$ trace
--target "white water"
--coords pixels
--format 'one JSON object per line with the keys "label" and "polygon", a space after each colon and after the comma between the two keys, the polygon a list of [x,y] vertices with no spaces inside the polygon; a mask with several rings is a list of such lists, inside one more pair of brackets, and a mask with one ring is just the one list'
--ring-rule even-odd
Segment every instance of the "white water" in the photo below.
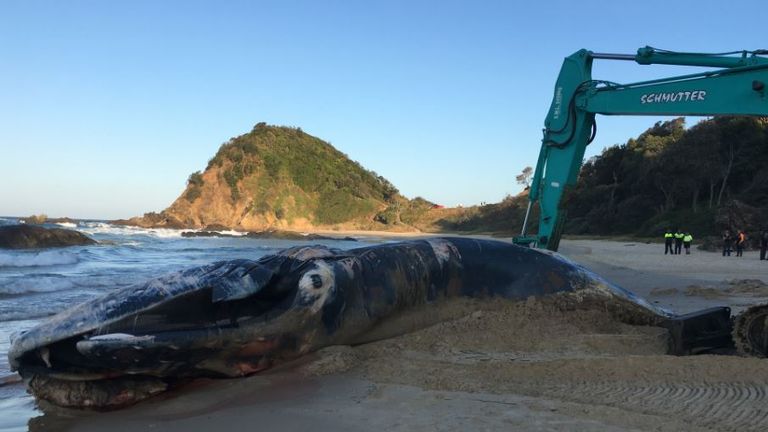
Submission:
{"label": "white water", "polygon": [[85,222],[77,229],[85,234],[92,235],[129,236],[150,236],[158,238],[181,238],[182,232],[189,231],[199,231],[192,229],[183,229],[185,230],[162,228],[146,228],[127,226],[114,225],[104,222]]}
{"label": "white water", "polygon": [[33,251],[16,251],[0,250],[0,268],[5,267],[37,267],[44,266],[67,265],[76,264],[78,260],[77,254],[68,250],[56,249],[55,250]]}

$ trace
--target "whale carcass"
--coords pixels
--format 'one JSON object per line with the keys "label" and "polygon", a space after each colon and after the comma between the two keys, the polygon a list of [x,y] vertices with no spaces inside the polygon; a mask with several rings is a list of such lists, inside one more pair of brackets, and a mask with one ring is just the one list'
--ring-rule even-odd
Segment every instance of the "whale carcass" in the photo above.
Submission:
{"label": "whale carcass", "polygon": [[681,319],[555,254],[543,252],[498,241],[463,238],[432,238],[377,245],[342,251],[322,246],[295,247],[255,260],[231,260],[189,269],[114,291],[63,312],[14,338],[9,354],[11,368],[18,371],[38,398],[63,406],[111,408],[131,404],[163,391],[180,380],[197,377],[234,377],[252,374],[326,346],[370,342],[372,331],[388,318],[417,307],[436,307],[450,297],[499,297],[515,300],[546,296],[557,298],[567,305],[595,305],[628,323],[668,326],[678,350],[721,344],[723,334],[727,339],[728,308],[721,308]]}

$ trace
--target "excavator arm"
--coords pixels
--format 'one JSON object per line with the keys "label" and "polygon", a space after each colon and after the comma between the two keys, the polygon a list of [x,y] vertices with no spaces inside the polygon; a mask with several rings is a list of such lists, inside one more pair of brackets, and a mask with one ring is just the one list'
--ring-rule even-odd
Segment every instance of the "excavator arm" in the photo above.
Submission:
{"label": "excavator arm", "polygon": [[[513,240],[519,244],[534,245],[554,251],[558,249],[566,213],[562,195],[575,185],[587,145],[593,140],[596,132],[595,115],[685,115],[689,116],[740,115],[768,116],[768,65],[767,50],[749,51],[715,54],[672,52],[646,47],[638,50],[636,55],[594,53],[587,50],[580,50],[565,59],[555,86],[554,96],[545,123],[541,147],[529,194],[529,203],[521,235]],[[630,60],[642,65],[661,64],[720,68],[699,73],[628,84],[621,84],[593,79],[591,75],[592,64],[595,59],[608,60]],[[538,234],[534,236],[525,235],[532,206],[538,202],[540,211]]]}

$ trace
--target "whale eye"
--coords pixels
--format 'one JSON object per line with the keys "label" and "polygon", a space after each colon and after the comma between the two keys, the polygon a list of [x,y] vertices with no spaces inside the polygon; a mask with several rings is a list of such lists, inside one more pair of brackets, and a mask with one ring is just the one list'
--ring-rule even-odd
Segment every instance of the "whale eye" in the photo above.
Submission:
{"label": "whale eye", "polygon": [[321,288],[323,284],[322,279],[319,274],[314,274],[310,276],[310,277],[314,288],[317,289]]}

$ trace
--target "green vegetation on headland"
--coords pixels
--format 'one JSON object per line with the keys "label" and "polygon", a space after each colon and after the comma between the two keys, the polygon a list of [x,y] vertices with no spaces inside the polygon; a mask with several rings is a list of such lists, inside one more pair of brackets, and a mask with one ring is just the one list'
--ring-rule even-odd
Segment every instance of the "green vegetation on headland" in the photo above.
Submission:
{"label": "green vegetation on headland", "polygon": [[[182,228],[226,227],[248,231],[276,229],[310,230],[320,228],[343,229],[478,233],[516,235],[521,226],[527,204],[527,193],[507,197],[499,203],[463,208],[442,208],[423,198],[407,199],[389,181],[348,158],[329,144],[296,128],[271,126],[259,122],[249,133],[231,139],[221,146],[204,171],[190,174],[186,190],[168,209],[126,222],[133,224]],[[765,119],[742,117],[717,117],[705,120],[686,130],[683,118],[658,123],[624,144],[610,147],[584,164],[578,185],[567,193],[564,202],[568,215],[565,233],[575,235],[657,237],[666,227],[690,230],[698,239],[726,228],[756,231],[768,224],[768,124]],[[535,208],[530,220],[529,233],[536,230],[537,214]],[[530,178],[523,173],[521,183]]]}
{"label": "green vegetation on headland", "polygon": [[235,138],[224,144],[209,162],[208,169],[217,167],[221,169],[233,202],[245,198],[251,202],[250,212],[259,213],[273,213],[276,219],[303,217],[311,213],[318,224],[333,224],[345,222],[367,216],[375,212],[384,203],[394,203],[399,196],[397,189],[386,179],[367,170],[327,143],[305,133],[299,128],[271,127],[259,122],[250,133]]}

